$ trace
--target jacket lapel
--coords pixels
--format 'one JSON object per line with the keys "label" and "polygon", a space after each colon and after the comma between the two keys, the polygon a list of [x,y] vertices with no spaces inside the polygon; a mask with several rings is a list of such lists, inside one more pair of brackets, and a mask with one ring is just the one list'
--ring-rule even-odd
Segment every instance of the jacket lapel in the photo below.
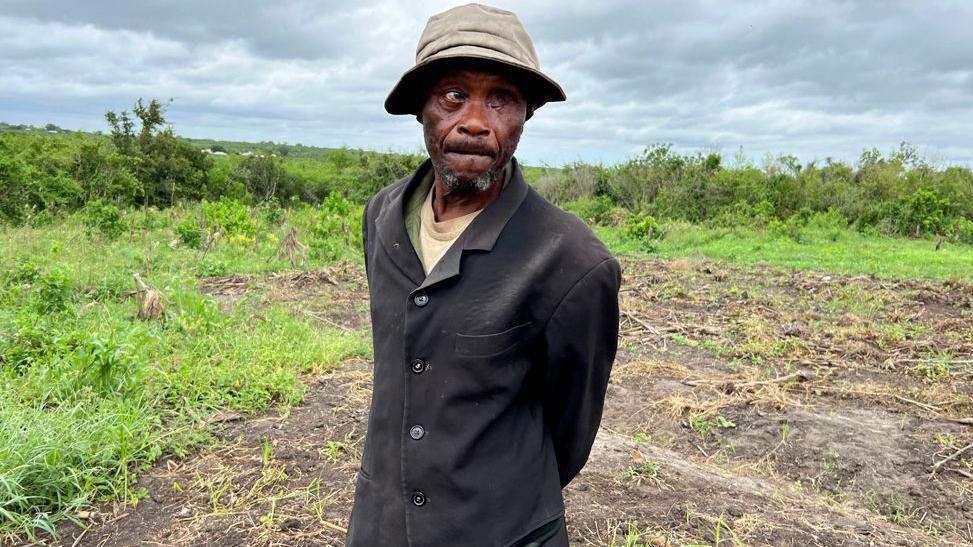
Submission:
{"label": "jacket lapel", "polygon": [[[422,289],[460,274],[461,253],[470,250],[491,251],[497,239],[510,218],[519,207],[527,193],[528,188],[515,157],[512,161],[513,172],[510,180],[499,196],[485,207],[474,219],[455,243],[450,247],[418,288]],[[400,221],[404,231],[404,221]]]}
{"label": "jacket lapel", "polygon": [[378,238],[386,252],[398,269],[416,285],[421,284],[425,276],[421,261],[416,253],[406,230],[404,219],[405,200],[411,195],[427,170],[432,168],[431,160],[426,159],[406,183],[397,187],[387,194],[385,203],[380,207],[380,213],[376,219]]}

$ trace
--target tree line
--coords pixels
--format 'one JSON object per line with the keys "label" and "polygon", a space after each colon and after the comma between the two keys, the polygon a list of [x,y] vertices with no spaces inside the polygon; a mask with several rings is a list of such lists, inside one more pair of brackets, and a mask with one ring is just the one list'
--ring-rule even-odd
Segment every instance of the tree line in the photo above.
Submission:
{"label": "tree line", "polygon": [[[730,166],[719,153],[679,154],[668,144],[652,145],[623,163],[606,166],[577,162],[564,168],[528,169],[528,180],[549,200],[592,217],[620,211],[638,218],[675,219],[721,225],[759,225],[771,222],[802,222],[814,215],[826,213],[859,230],[911,236],[942,236],[973,243],[973,171],[963,166],[935,166],[920,155],[915,147],[904,142],[898,149],[884,154],[875,149],[865,150],[855,164],[830,159],[804,163],[789,154],[768,159],[759,167],[741,157]],[[168,103],[138,99],[130,111],[108,112],[105,116],[111,135],[0,132],[0,223],[39,222],[86,206],[141,207],[165,208],[183,202],[230,199],[246,204],[274,201],[284,205],[299,201],[318,205],[333,193],[360,204],[382,186],[413,171],[424,158],[418,154],[376,153],[345,149],[328,150],[321,158],[287,157],[272,153],[214,156],[177,137],[164,117]]]}

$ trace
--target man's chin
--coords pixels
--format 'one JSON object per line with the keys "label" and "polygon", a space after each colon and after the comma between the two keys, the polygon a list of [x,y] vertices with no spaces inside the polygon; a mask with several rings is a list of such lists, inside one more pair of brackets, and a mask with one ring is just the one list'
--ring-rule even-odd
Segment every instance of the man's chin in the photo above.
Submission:
{"label": "man's chin", "polygon": [[456,193],[460,194],[464,193],[483,192],[489,190],[492,186],[496,177],[493,170],[474,172],[463,171],[459,172],[455,170],[450,166],[445,166],[445,168],[440,170],[440,175],[442,180],[449,189],[451,193]]}

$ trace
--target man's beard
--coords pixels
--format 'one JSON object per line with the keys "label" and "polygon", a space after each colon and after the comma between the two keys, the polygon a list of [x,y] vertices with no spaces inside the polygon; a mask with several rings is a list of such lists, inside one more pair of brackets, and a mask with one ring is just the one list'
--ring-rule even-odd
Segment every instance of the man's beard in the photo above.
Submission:
{"label": "man's beard", "polygon": [[490,189],[499,177],[505,165],[495,165],[485,172],[472,177],[463,176],[459,175],[451,165],[441,157],[435,165],[435,168],[446,188],[448,193],[455,194],[462,194],[480,192],[484,192]]}

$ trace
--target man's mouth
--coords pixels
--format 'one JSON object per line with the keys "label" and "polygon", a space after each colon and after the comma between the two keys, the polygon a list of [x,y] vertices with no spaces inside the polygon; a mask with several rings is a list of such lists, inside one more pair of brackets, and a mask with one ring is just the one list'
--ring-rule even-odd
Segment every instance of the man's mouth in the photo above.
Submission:
{"label": "man's mouth", "polygon": [[495,156],[491,150],[468,148],[450,148],[445,150],[445,154],[451,154],[471,156],[483,156],[491,158]]}

